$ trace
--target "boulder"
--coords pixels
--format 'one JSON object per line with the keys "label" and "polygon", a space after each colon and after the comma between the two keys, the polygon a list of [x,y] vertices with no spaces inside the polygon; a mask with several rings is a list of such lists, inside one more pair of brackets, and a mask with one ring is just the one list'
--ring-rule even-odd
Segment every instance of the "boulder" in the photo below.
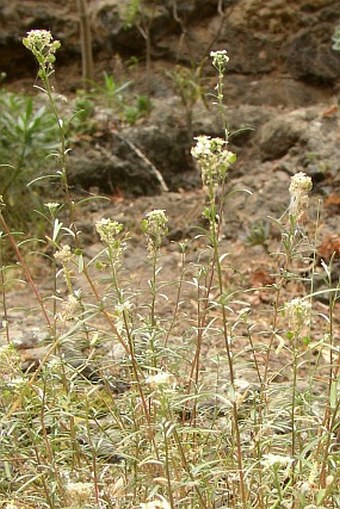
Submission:
{"label": "boulder", "polygon": [[291,74],[300,79],[317,84],[333,83],[340,78],[340,53],[331,49],[331,39],[332,31],[329,24],[322,23],[313,29],[304,30],[295,36],[287,48],[286,67]]}
{"label": "boulder", "polygon": [[69,176],[70,184],[78,188],[88,190],[92,187],[96,187],[101,193],[112,194],[122,194],[130,196],[151,195],[160,193],[162,190],[162,180],[157,173],[151,163],[146,157],[142,157],[138,151],[132,150],[127,139],[125,142],[123,137],[113,137],[111,145],[99,140],[95,145],[86,142],[82,142],[71,151],[69,162]]}
{"label": "boulder", "polygon": [[289,150],[289,149],[302,140],[305,132],[305,124],[294,111],[293,114],[287,115],[280,115],[276,116],[268,122],[263,125],[260,129],[257,137],[262,156],[262,160],[272,160],[282,158]]}

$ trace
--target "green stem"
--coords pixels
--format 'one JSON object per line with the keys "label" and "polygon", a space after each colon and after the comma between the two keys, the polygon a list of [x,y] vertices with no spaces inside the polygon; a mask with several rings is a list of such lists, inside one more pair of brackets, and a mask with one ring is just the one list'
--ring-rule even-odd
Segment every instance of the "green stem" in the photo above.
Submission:
{"label": "green stem", "polygon": [[163,434],[164,438],[165,454],[165,469],[167,482],[169,501],[170,499],[170,505],[171,509],[175,509],[175,504],[171,482],[171,478],[169,464],[169,447],[168,443],[167,430],[164,424]]}
{"label": "green stem", "polygon": [[279,479],[278,478],[278,468],[274,466],[273,470],[274,484],[276,488],[278,495],[280,504],[283,500],[282,493]]}
{"label": "green stem", "polygon": [[226,142],[228,142],[229,138],[229,134],[225,117],[224,110],[224,106],[223,101],[224,97],[223,90],[223,79],[224,75],[222,70],[219,70],[218,75],[217,92],[218,108],[222,122],[223,130]]}
{"label": "green stem", "polygon": [[[209,188],[210,204],[210,225],[211,241],[213,245],[216,269],[219,291],[222,300],[221,304],[223,327],[223,334],[227,357],[229,371],[230,383],[233,396],[236,395],[235,378],[233,362],[233,356],[230,345],[230,341],[228,329],[228,320],[224,300],[224,286],[222,268],[219,253],[219,227],[216,223],[216,218],[217,214],[215,192],[213,184]],[[242,454],[242,450],[240,430],[238,420],[238,409],[235,397],[233,397],[232,405],[233,423],[235,435],[238,467],[239,473],[241,497],[243,508],[246,509],[247,503],[247,496],[244,478],[244,474]],[[222,207],[221,208],[219,216],[221,222],[223,212]]]}
{"label": "green stem", "polygon": [[1,297],[3,309],[3,319],[4,317],[3,323],[5,330],[7,344],[11,343],[10,335],[9,322],[6,293],[6,278],[5,273],[6,269],[3,264],[3,252],[2,235],[0,238],[0,275],[1,293]]}
{"label": "green stem", "polygon": [[155,314],[155,310],[157,291],[157,285],[156,287],[157,279],[157,252],[156,247],[153,254],[152,265],[152,278],[150,282],[151,296],[152,296],[150,314],[150,319],[151,327],[155,327],[156,323]]}
{"label": "green stem", "polygon": [[69,210],[71,227],[73,227],[76,236],[76,230],[74,227],[74,204],[71,199],[69,187],[68,183],[67,170],[66,156],[67,152],[66,147],[66,143],[65,130],[63,122],[59,115],[58,109],[55,100],[53,96],[53,90],[50,83],[50,73],[47,72],[43,66],[41,66],[41,78],[43,82],[44,87],[44,91],[47,96],[58,127],[60,143],[60,147],[59,156],[61,171],[60,175],[62,184],[63,184],[65,193],[66,200],[65,200]]}
{"label": "green stem", "polygon": [[[135,354],[135,349],[133,339],[131,334],[128,316],[126,311],[123,309],[123,319],[125,331],[128,343],[127,348],[124,341],[125,349],[131,359],[133,375],[138,389],[145,417],[147,423],[149,439],[153,445],[157,459],[159,460],[159,455],[158,448],[156,443],[154,430],[152,424],[150,413],[143,389],[140,374],[140,369]],[[112,248],[108,244],[108,251],[112,274],[113,285],[117,294],[119,303],[122,304],[124,303],[123,295],[118,283],[118,277],[117,268],[114,255]],[[121,338],[123,342],[123,338]]]}
{"label": "green stem", "polygon": [[180,277],[177,289],[177,293],[174,308],[172,319],[167,332],[164,343],[164,345],[166,348],[171,334],[175,325],[176,320],[178,313],[182,288],[184,279],[185,269],[185,254],[184,250],[183,250],[181,258],[181,262]]}
{"label": "green stem", "polygon": [[297,336],[294,332],[293,345],[293,364],[292,366],[293,370],[292,393],[291,416],[291,430],[292,434],[291,445],[291,456],[293,460],[292,467],[292,479],[294,483],[295,466],[296,446],[296,406],[297,384],[297,363],[298,359],[297,344]]}
{"label": "green stem", "polygon": [[48,315],[42,298],[40,294],[37,286],[34,281],[30,271],[27,265],[7,224],[2,214],[0,212],[0,223],[6,234],[8,238],[18,260],[24,272],[26,279],[30,286],[38,302],[50,331],[52,332],[52,324]]}
{"label": "green stem", "polygon": [[189,465],[186,458],[185,452],[183,448],[182,442],[179,436],[176,428],[174,428],[173,431],[174,437],[178,447],[183,465],[183,466],[191,480],[194,488],[198,496],[199,502],[199,507],[203,508],[204,509],[208,509],[206,504],[204,500],[198,484],[192,473]]}

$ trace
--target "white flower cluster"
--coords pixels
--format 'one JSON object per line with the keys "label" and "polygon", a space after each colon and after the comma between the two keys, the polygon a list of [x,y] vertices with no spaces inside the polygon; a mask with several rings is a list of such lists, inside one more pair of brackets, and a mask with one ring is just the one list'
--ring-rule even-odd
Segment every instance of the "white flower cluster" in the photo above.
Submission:
{"label": "white flower cluster", "polygon": [[54,255],[55,260],[64,266],[64,267],[71,263],[75,259],[75,255],[73,254],[69,245],[63,245]]}
{"label": "white flower cluster", "polygon": [[53,64],[55,61],[55,52],[60,48],[61,44],[59,40],[53,40],[53,37],[50,31],[46,30],[32,30],[27,33],[27,37],[23,39],[23,43],[26,48],[35,56],[38,61],[39,65],[49,64]]}
{"label": "white flower cluster", "polygon": [[108,245],[114,244],[117,239],[117,237],[123,229],[123,225],[116,221],[112,220],[108,218],[103,218],[96,222],[95,226],[96,230],[99,235],[102,242]]}
{"label": "white flower cluster", "polygon": [[305,299],[300,297],[296,297],[290,301],[285,304],[284,309],[284,313],[288,318],[290,327],[294,331],[299,331],[309,318],[311,309],[311,305],[309,301]]}
{"label": "white flower cluster", "polygon": [[75,506],[80,506],[89,502],[92,501],[93,495],[93,484],[85,482],[69,482],[65,485],[65,490],[68,500],[68,504]]}
{"label": "white flower cluster", "polygon": [[155,250],[159,249],[164,238],[168,232],[168,219],[166,214],[164,210],[156,209],[146,214],[146,217],[142,221],[142,231],[146,236],[148,240],[148,250],[151,255]]}
{"label": "white flower cluster", "polygon": [[229,61],[229,58],[226,50],[220,50],[216,51],[212,51],[210,52],[210,56],[212,60],[212,65],[219,71],[223,71],[227,65]]}
{"label": "white flower cluster", "polygon": [[62,306],[62,312],[60,317],[63,322],[65,322],[68,320],[73,320],[77,314],[77,313],[79,309],[79,298],[77,298],[77,296],[73,294],[69,294],[66,301],[63,301]]}
{"label": "white flower cluster", "polygon": [[225,149],[227,142],[221,138],[212,138],[208,136],[202,135],[195,138],[197,142],[195,146],[191,149],[192,156],[197,160],[201,170],[203,184],[208,185],[212,184],[217,185],[223,182],[232,163],[236,162],[236,154],[230,151]]}
{"label": "white flower cluster", "polygon": [[299,172],[292,177],[291,182],[289,189],[290,194],[291,198],[289,207],[289,211],[290,215],[295,217],[297,221],[301,218],[308,205],[308,195],[312,188],[312,179],[303,172]]}
{"label": "white flower cluster", "polygon": [[126,240],[127,238],[126,236],[122,238],[120,235],[123,229],[123,225],[117,221],[107,218],[103,218],[96,222],[95,226],[96,230],[100,237],[101,242],[103,242],[107,247],[109,251],[110,263],[117,267],[120,265],[123,253],[127,246]]}
{"label": "white flower cluster", "polygon": [[268,453],[269,454],[264,454],[261,463],[265,468],[279,467],[286,466],[290,466],[293,462],[294,461],[291,457]]}
{"label": "white flower cluster", "polygon": [[202,159],[208,157],[213,153],[218,153],[223,150],[225,145],[225,141],[221,138],[213,138],[203,135],[201,135],[195,138],[197,141],[196,146],[192,148],[191,152],[194,157],[198,159]]}
{"label": "white flower cluster", "polygon": [[174,375],[170,373],[162,371],[161,371],[156,374],[148,377],[147,377],[145,381],[152,389],[156,389],[163,386],[172,386],[174,385],[176,381]]}
{"label": "white flower cluster", "polygon": [[141,509],[171,509],[171,507],[169,503],[164,497],[160,497],[159,499],[155,500],[145,503],[141,503],[140,505]]}
{"label": "white flower cluster", "polygon": [[50,213],[54,213],[60,206],[60,203],[56,202],[48,202],[44,204],[46,208],[52,212]]}

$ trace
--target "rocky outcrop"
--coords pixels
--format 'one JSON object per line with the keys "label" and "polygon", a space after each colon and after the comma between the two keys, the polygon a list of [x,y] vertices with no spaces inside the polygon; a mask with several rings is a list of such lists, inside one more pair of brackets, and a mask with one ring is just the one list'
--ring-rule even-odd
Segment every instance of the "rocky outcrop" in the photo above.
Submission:
{"label": "rocky outcrop", "polygon": [[[94,48],[108,54],[119,51],[126,57],[143,55],[145,51],[145,39],[141,33],[147,24],[150,29],[153,58],[200,63],[211,47],[227,47],[231,56],[230,71],[237,74],[263,74],[277,71],[303,80],[334,84],[340,77],[340,55],[331,49],[331,38],[336,24],[340,22],[340,3],[336,0],[289,0],[285,1],[271,0],[264,4],[262,0],[223,0],[218,13],[216,0],[193,0],[189,2],[178,0],[176,10],[173,2],[168,0],[153,2],[151,6],[146,2],[144,21],[138,22],[141,18],[131,16],[130,2],[118,0],[100,0],[96,2],[89,2],[89,13],[91,18]],[[22,72],[29,64],[27,54],[20,42],[26,31],[35,28],[49,28],[62,42],[61,58],[66,59],[80,53],[78,18],[75,2],[70,0],[61,3],[56,0],[27,0],[23,2],[13,0],[9,3],[0,5],[0,40],[1,54],[0,67],[11,76]],[[12,64],[15,59],[16,67]]]}
{"label": "rocky outcrop", "polygon": [[71,153],[69,161],[69,177],[71,185],[79,189],[90,190],[94,188],[109,195],[141,196],[158,194],[167,189],[161,173],[144,153],[125,136],[116,134],[112,136],[110,141],[98,139],[95,145],[84,141],[74,147]]}

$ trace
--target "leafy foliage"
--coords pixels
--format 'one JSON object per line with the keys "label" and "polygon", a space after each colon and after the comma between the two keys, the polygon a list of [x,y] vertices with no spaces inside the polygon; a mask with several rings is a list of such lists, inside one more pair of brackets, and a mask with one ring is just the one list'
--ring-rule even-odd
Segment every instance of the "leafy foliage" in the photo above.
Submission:
{"label": "leafy foliage", "polygon": [[95,114],[97,110],[102,110],[107,116],[109,122],[113,120],[134,125],[138,119],[145,117],[150,113],[152,106],[150,98],[144,95],[135,95],[132,91],[128,90],[132,85],[132,81],[127,81],[121,84],[110,74],[103,72],[103,84],[93,84],[92,88],[87,92],[83,91],[78,91],[78,96],[75,102],[75,114],[72,123],[72,128],[78,132],[88,132],[94,129],[96,125]]}
{"label": "leafy foliage", "polygon": [[40,201],[36,192],[26,187],[29,182],[43,172],[48,164],[46,159],[57,146],[56,138],[57,128],[53,116],[46,105],[38,106],[32,97],[11,93],[2,88],[0,95],[0,191],[7,205],[7,214],[13,226],[20,226],[27,219],[29,210],[39,205]]}
{"label": "leafy foliage", "polygon": [[[224,509],[334,508],[340,506],[339,490],[339,349],[335,342],[335,308],[340,286],[332,287],[331,264],[322,266],[329,281],[329,305],[315,309],[313,275],[301,278],[301,268],[314,257],[315,250],[304,224],[312,178],[300,172],[292,177],[289,190],[291,199],[286,215],[275,222],[282,235],[278,253],[270,253],[276,264],[272,284],[265,285],[268,297],[258,320],[252,316],[253,306],[251,296],[258,288],[232,288],[225,276],[228,254],[221,249],[221,229],[229,198],[227,183],[236,155],[227,149],[229,132],[224,122],[224,139],[198,136],[191,152],[202,172],[206,198],[204,214],[208,224],[191,244],[179,244],[180,261],[177,275],[171,273],[171,281],[162,280],[163,244],[168,234],[168,214],[160,208],[147,213],[140,227],[146,238],[145,262],[148,266],[147,284],[140,288],[123,274],[125,250],[134,249],[122,223],[109,218],[99,219],[95,225],[101,244],[91,258],[86,256],[74,213],[76,205],[68,187],[66,135],[46,73],[40,73],[57,125],[59,176],[65,190],[65,215],[58,217],[63,205],[47,202],[45,245],[51,285],[41,288],[0,210],[1,244],[9,240],[38,306],[30,312],[41,313],[41,329],[45,332],[38,364],[32,357],[23,361],[13,343],[6,289],[15,282],[11,267],[0,266],[0,286],[7,345],[0,347],[0,494],[4,509],[76,509],[176,509]],[[37,124],[30,102],[22,115],[16,110],[12,129],[8,130],[26,155],[31,147]],[[254,226],[248,240],[253,245],[268,243],[269,231],[264,223]],[[218,68],[217,106],[223,111],[222,67]],[[287,301],[287,287],[298,283],[299,296]],[[41,135],[41,149],[53,142]],[[227,63],[225,51],[212,54]],[[164,302],[171,304],[169,313],[164,312]],[[34,34],[46,40],[45,31]],[[189,250],[191,262],[187,264],[186,255]],[[312,290],[306,290],[306,280]]]}

